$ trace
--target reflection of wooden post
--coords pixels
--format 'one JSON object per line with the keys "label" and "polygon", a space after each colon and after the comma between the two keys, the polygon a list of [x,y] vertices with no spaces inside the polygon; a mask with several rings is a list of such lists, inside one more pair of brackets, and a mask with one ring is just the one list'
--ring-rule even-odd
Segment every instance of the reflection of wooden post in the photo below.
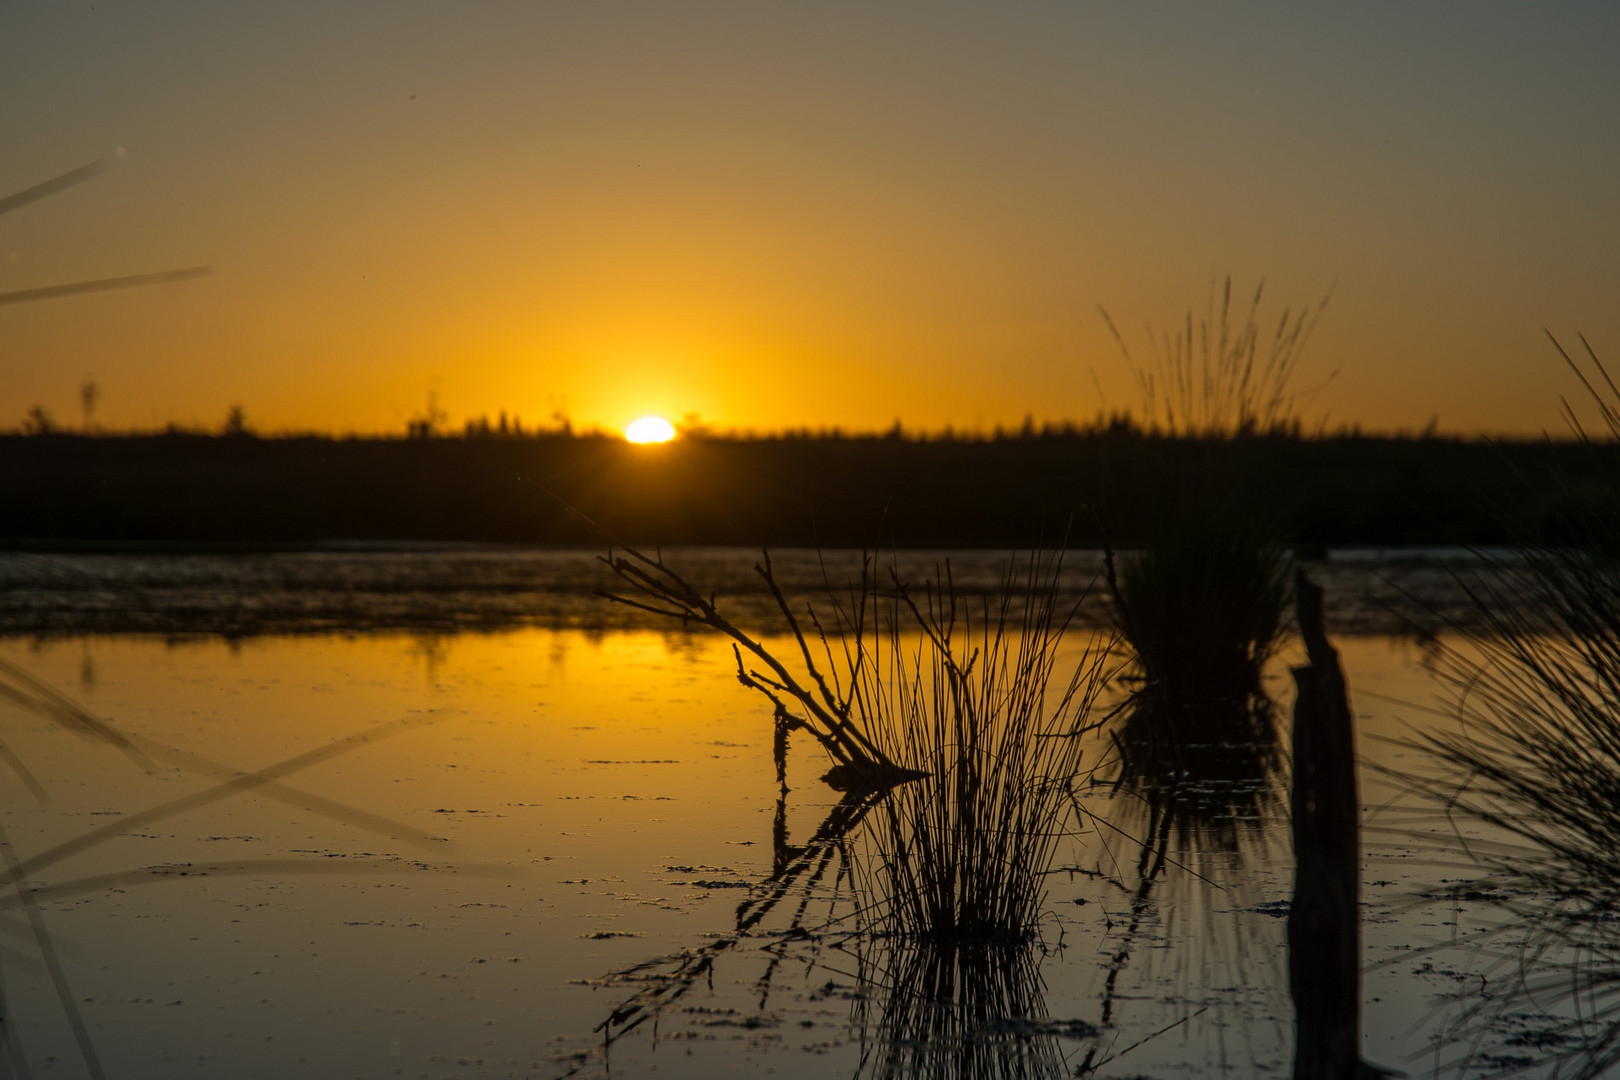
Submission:
{"label": "reflection of wooden post", "polygon": [[1353,725],[1346,686],[1336,651],[1327,640],[1323,620],[1322,591],[1297,570],[1295,582],[1296,610],[1309,664],[1293,669],[1297,692],[1294,722],[1292,820],[1296,865],[1295,888],[1288,923],[1291,990],[1296,1009],[1295,1080],[1338,1080],[1385,1075],[1360,1059],[1361,1011],[1359,908],[1359,812]]}

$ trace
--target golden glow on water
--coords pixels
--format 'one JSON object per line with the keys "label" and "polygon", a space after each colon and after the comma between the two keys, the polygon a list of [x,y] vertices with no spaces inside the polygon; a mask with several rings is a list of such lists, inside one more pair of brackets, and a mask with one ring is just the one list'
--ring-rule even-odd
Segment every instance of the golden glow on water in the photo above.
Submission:
{"label": "golden glow on water", "polygon": [[[0,654],[69,693],[123,730],[241,770],[262,769],[370,728],[389,733],[283,777],[290,798],[244,793],[124,830],[35,875],[47,888],[114,871],[128,876],[116,885],[45,900],[45,918],[72,954],[68,975],[100,1035],[101,1051],[133,1069],[172,1054],[207,1055],[239,1077],[289,1075],[305,1055],[350,1075],[382,1075],[403,1061],[425,1069],[434,1053],[480,1053],[494,1025],[516,1033],[539,1011],[563,1034],[599,1023],[594,998],[556,991],[600,976],[624,960],[684,944],[677,932],[697,912],[705,924],[723,925],[736,896],[691,887],[692,878],[757,879],[769,871],[773,786],[769,716],[728,678],[729,654],[718,640],[646,632],[594,636],[576,631],[531,631],[497,636],[313,638],[167,644],[154,638],[0,646]],[[126,816],[204,791],[214,782],[162,759],[153,769],[9,707],[1,714],[6,740],[52,796],[43,808],[16,782],[0,791],[10,837],[23,858]],[[37,1053],[73,1054],[42,971],[7,966],[8,996]],[[819,762],[810,754],[793,774],[808,789]],[[149,999],[180,1005],[160,1013],[128,1004]],[[317,799],[352,807],[353,815],[321,813]],[[403,826],[391,835],[371,828],[374,818]]]}
{"label": "golden glow on water", "polygon": [[[196,795],[215,783],[165,757],[149,767],[25,713],[0,710],[3,738],[48,789],[52,802],[40,807],[17,782],[0,787],[0,812],[22,859],[108,824],[107,839],[31,875],[102,1054],[137,1075],[158,1075],[165,1060],[212,1061],[215,1075],[276,1078],[298,1071],[301,1058],[343,1075],[442,1074],[439,1062],[587,1052],[601,1041],[592,1030],[642,983],[610,979],[611,973],[690,952],[734,931],[738,903],[760,895],[784,849],[773,847],[780,804],[787,844],[804,844],[837,798],[815,779],[827,764],[808,738],[792,744],[785,791],[774,778],[770,708],[737,685],[728,642],[715,635],[535,629],[490,635],[265,638],[236,643],[126,638],[0,644],[0,655],[60,688],[123,730],[241,770],[263,769],[362,731],[405,725],[280,778],[287,791],[251,790],[123,828],[122,817]],[[1122,976],[1120,1024],[1154,1030],[1181,1019],[1184,996],[1216,1003],[1176,1044],[1143,1048],[1133,1068],[1206,1057],[1205,1039],[1230,1018],[1225,988],[1249,978],[1234,1006],[1257,1022],[1252,1048],[1260,1059],[1286,1060],[1288,1005],[1279,965],[1283,922],[1251,908],[1287,898],[1290,868],[1268,854],[1286,841],[1286,823],[1268,822],[1270,843],[1203,861],[1231,879],[1206,897],[1191,877],[1143,893],[1164,909],[1144,917],[1163,934]],[[791,1054],[738,1043],[712,1017],[751,1014],[759,950],[742,939],[664,1023],[700,1025],[698,1038],[633,1043],[614,1075],[695,1077],[766,1070],[789,1079],[855,1071],[852,1011],[780,974],[770,1003]],[[1106,962],[1126,948],[1117,887],[1092,875],[1128,876],[1135,857],[1115,832],[1081,836],[1071,874],[1052,877],[1052,933],[1083,945],[1042,967],[1048,1003],[1065,1016],[1100,997]],[[1433,693],[1414,651],[1389,638],[1339,641],[1365,733],[1394,731],[1425,714],[1388,705],[1379,695],[1417,702]],[[8,1002],[31,1055],[72,1056],[72,1041],[41,969],[7,964]],[[1370,982],[1369,1053],[1394,1061],[1423,1033],[1397,1040],[1429,989],[1388,967]],[[1428,866],[1369,832],[1370,905],[1405,897]],[[1203,970],[1221,956],[1187,928],[1210,911],[1243,935],[1249,968]],[[1369,963],[1411,946],[1423,925],[1384,917],[1368,931]],[[807,907],[815,920],[834,916],[832,869]],[[1364,737],[1362,754],[1391,762],[1400,751]],[[124,878],[73,892],[73,882],[114,871]],[[852,975],[814,966],[813,988]],[[1086,793],[1094,813],[1113,814],[1107,792]],[[1281,663],[1270,685],[1286,710],[1289,696]],[[792,642],[767,638],[766,646],[785,655]],[[324,813],[322,800],[354,809]]]}

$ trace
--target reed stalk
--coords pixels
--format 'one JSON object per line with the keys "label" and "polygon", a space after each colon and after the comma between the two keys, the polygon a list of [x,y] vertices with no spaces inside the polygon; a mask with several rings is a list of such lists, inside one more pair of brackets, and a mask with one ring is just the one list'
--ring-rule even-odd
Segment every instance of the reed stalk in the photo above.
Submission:
{"label": "reed stalk", "polygon": [[[1513,952],[1516,966],[1487,1004],[1472,1010],[1473,1020],[1534,1003],[1537,1013],[1567,1007],[1574,1017],[1552,1035],[1567,1075],[1597,1078],[1620,1066],[1620,941],[1612,917],[1620,902],[1620,544],[1620,512],[1589,514],[1564,548],[1530,547],[1509,556],[1482,556],[1480,572],[1464,582],[1471,603],[1468,623],[1456,628],[1458,644],[1438,643],[1433,670],[1449,694],[1454,728],[1417,732],[1409,744],[1427,753],[1427,769],[1400,778],[1447,813],[1465,852],[1507,886],[1490,894],[1524,936]],[[1577,437],[1591,444],[1620,442],[1620,391],[1584,338],[1585,364],[1553,342],[1598,408],[1602,428],[1588,431],[1566,398],[1563,411]]]}

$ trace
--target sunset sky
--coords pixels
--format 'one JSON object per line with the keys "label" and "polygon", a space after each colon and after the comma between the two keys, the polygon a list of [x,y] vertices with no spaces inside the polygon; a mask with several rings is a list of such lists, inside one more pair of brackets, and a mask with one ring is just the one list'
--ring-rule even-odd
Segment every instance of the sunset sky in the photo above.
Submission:
{"label": "sunset sky", "polygon": [[110,428],[219,423],[239,403],[256,429],[400,432],[434,392],[453,423],[507,409],[534,424],[560,408],[578,425],[617,429],[641,414],[696,415],[718,427],[966,428],[1076,418],[1137,404],[1124,361],[1097,308],[1107,308],[1134,349],[1203,305],[1212,279],[1230,273],[1241,291],[1267,279],[1266,319],[1334,292],[1301,368],[1300,388],[1339,377],[1301,405],[1304,416],[1374,428],[1527,433],[1559,428],[1557,395],[1573,388],[1542,328],[1620,363],[1620,11],[1614,2],[1459,3],[723,2],[79,2],[20,0],[0,7],[0,197],[104,157],[107,174],[0,217],[0,292],[206,264],[216,273],[183,283],[0,306],[0,428],[15,428],[33,404],[74,425],[85,379],[101,387],[94,419]]}

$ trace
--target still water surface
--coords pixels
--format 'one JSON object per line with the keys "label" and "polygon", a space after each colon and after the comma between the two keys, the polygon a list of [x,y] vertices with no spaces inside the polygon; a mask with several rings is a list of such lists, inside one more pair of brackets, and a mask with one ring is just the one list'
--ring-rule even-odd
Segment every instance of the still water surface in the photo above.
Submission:
{"label": "still water surface", "polygon": [[[853,933],[847,862],[866,851],[861,822],[840,832],[846,849],[805,847],[840,801],[818,778],[827,763],[808,738],[791,744],[785,794],[776,779],[769,706],[736,684],[729,642],[698,632],[530,626],[494,631],[248,637],[102,635],[0,640],[0,656],[57,687],[147,746],[143,759],[8,708],[3,738],[50,795],[42,805],[17,782],[4,787],[4,829],[21,860],[89,835],[83,849],[32,871],[42,918],[95,1051],[111,1077],[987,1076],[1286,1076],[1293,1038],[1283,917],[1292,886],[1285,789],[1259,818],[1186,833],[1156,867],[1140,859],[1147,812],[1139,801],[1098,788],[1084,798],[1094,822],[1058,856],[1039,942],[1010,961],[944,972],[912,946]],[[1482,1075],[1434,1040],[1458,1015],[1443,999],[1478,984],[1485,953],[1445,946],[1500,916],[1455,896],[1474,871],[1425,837],[1436,816],[1412,815],[1400,790],[1363,771],[1366,1057],[1415,1075]],[[1385,739],[1427,722],[1438,693],[1416,644],[1392,634],[1339,637],[1367,759],[1410,769],[1422,765]],[[13,888],[8,888],[0,944],[8,1025],[32,1074],[89,1075]],[[218,782],[202,763],[251,772],[371,732],[262,786],[203,801]],[[1285,714],[1293,700],[1284,651],[1268,681]],[[914,991],[956,980],[955,1009]],[[196,795],[194,804],[132,822],[126,817]]]}

